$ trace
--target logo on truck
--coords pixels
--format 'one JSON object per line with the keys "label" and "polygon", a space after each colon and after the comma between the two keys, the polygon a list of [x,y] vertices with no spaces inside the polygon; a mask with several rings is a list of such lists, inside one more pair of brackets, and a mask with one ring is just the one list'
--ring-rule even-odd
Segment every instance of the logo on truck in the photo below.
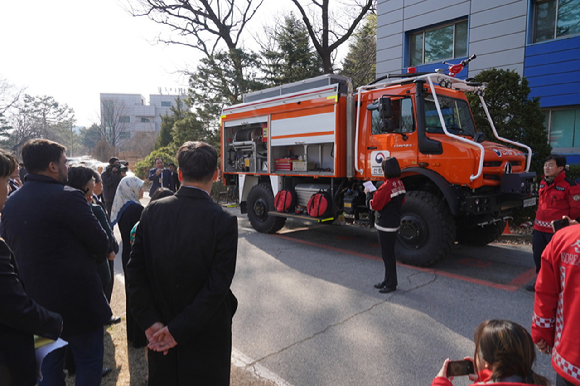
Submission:
{"label": "logo on truck", "polygon": [[381,167],[382,161],[388,157],[390,157],[390,152],[388,151],[373,151],[371,154],[371,175],[374,176],[383,176],[384,174]]}

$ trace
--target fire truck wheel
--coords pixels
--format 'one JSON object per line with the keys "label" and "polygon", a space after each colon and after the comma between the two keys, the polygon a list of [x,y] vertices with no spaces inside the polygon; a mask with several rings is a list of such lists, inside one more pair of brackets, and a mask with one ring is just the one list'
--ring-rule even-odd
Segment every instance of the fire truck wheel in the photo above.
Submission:
{"label": "fire truck wheel", "polygon": [[427,192],[419,191],[412,191],[407,193],[401,214],[401,225],[395,251],[397,259],[404,263],[419,266],[428,266],[445,257],[454,243],[455,239],[455,222],[443,198],[439,197]]}
{"label": "fire truck wheel", "polygon": [[258,184],[251,189],[248,195],[247,206],[248,217],[251,224],[254,229],[261,233],[274,233],[281,229],[285,225],[286,217],[269,216],[268,212],[274,210],[274,198],[272,190],[269,184]]}
{"label": "fire truck wheel", "polygon": [[484,246],[498,239],[501,235],[506,226],[506,222],[502,220],[482,227],[478,226],[464,227],[457,227],[457,242],[463,245],[478,246]]}

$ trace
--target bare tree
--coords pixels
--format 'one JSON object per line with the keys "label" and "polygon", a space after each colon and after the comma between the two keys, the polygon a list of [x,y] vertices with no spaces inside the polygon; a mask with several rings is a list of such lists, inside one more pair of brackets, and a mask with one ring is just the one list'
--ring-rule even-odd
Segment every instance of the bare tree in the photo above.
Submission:
{"label": "bare tree", "polygon": [[374,5],[375,0],[357,0],[349,4],[341,3],[338,0],[334,2],[341,7],[341,12],[333,11],[330,6],[330,0],[292,0],[298,9],[307,28],[309,34],[314,46],[322,59],[324,73],[333,73],[333,52],[342,44],[346,42],[355,30],[357,26]]}
{"label": "bare tree", "polygon": [[117,99],[107,98],[103,98],[101,101],[101,122],[99,127],[100,129],[101,138],[113,149],[113,153],[116,154],[120,146],[124,143],[127,136],[130,125],[130,121],[129,110],[123,101]]}
{"label": "bare tree", "polygon": [[9,83],[6,79],[0,77],[0,117],[9,109],[15,105],[19,100],[21,96],[25,89],[18,89],[13,85]]}
{"label": "bare tree", "polygon": [[167,0],[128,0],[133,2],[129,11],[134,16],[145,16],[158,23],[169,27],[172,33],[172,37],[166,38],[158,37],[158,41],[168,44],[184,45],[201,51],[207,58],[211,58],[224,48],[220,43],[224,43],[234,64],[235,76],[239,84],[243,84],[243,60],[239,54],[239,45],[241,37],[248,23],[254,16],[264,0]]}

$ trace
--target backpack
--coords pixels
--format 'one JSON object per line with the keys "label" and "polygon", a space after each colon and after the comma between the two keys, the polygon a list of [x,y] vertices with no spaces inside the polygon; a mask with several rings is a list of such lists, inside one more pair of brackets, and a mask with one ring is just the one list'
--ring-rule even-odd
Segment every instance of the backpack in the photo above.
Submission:
{"label": "backpack", "polygon": [[296,194],[291,190],[282,190],[277,193],[275,197],[274,202],[275,207],[278,212],[292,212],[295,210],[296,202]]}
{"label": "backpack", "polygon": [[333,208],[332,203],[332,198],[329,192],[321,190],[310,197],[307,206],[307,210],[308,214],[312,217],[327,217],[331,216]]}

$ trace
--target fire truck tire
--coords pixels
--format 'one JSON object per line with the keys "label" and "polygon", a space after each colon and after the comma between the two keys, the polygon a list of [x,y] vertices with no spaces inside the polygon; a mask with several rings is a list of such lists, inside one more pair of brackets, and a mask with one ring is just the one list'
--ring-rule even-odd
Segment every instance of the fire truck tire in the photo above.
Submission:
{"label": "fire truck tire", "polygon": [[286,217],[269,216],[267,212],[275,210],[274,201],[274,196],[271,187],[267,184],[258,184],[251,189],[248,195],[247,202],[247,210],[249,221],[254,229],[261,233],[274,233],[281,229],[285,225]]}
{"label": "fire truck tire", "polygon": [[428,192],[418,191],[407,192],[401,215],[401,226],[397,238],[395,253],[398,260],[404,263],[417,266],[428,266],[445,257],[455,242],[455,222],[444,199]]}
{"label": "fire truck tire", "polygon": [[506,222],[502,220],[482,227],[478,226],[468,227],[457,227],[457,242],[463,245],[476,246],[484,246],[498,239],[501,235],[506,226]]}

